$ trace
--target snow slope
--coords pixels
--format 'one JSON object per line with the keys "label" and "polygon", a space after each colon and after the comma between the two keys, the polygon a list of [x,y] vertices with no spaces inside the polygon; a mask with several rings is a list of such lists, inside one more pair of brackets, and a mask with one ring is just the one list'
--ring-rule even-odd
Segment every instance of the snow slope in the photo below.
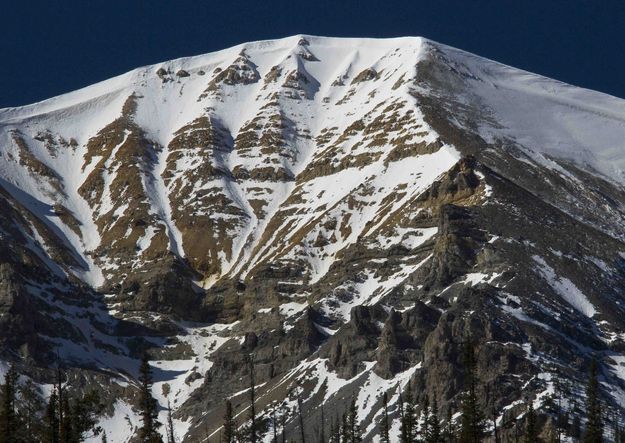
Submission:
{"label": "snow slope", "polygon": [[[87,339],[83,345],[60,337],[47,337],[63,358],[77,365],[95,362],[99,370],[110,371],[119,387],[131,385],[136,357],[115,332],[118,319],[156,328],[142,338],[161,353],[153,363],[157,375],[155,394],[162,409],[169,401],[182,411],[175,421],[178,437],[196,438],[208,418],[193,403],[231,347],[242,346],[259,324],[268,333],[299,334],[307,325],[322,335],[323,346],[350,345],[362,336],[342,338],[363,319],[353,314],[359,307],[372,316],[397,313],[407,325],[421,324],[420,311],[455,309],[486,285],[493,291],[508,291],[516,279],[508,274],[526,269],[532,284],[523,297],[506,292],[496,313],[525,327],[537,327],[560,338],[565,334],[543,317],[575,319],[606,341],[618,339],[617,328],[608,327],[610,290],[598,290],[600,277],[617,287],[620,278],[615,239],[596,240],[604,249],[583,251],[594,267],[588,280],[571,271],[580,261],[557,251],[573,244],[574,228],[566,232],[569,244],[529,242],[541,229],[473,227],[462,209],[474,215],[485,207],[497,207],[510,218],[521,211],[500,194],[502,179],[466,157],[462,139],[453,141],[430,123],[438,117],[421,104],[425,96],[451,113],[450,124],[482,137],[484,152],[514,143],[524,164],[542,182],[553,185],[539,166],[562,176],[568,185],[585,186],[579,175],[560,160],[570,161],[596,178],[622,190],[625,167],[625,101],[511,68],[422,38],[366,39],[301,36],[247,43],[218,52],[146,66],[86,88],[25,107],[0,109],[0,188],[39,222],[20,227],[33,251],[60,279],[75,276],[106,303],[79,310],[55,299],[49,287],[36,296],[55,306]],[[406,350],[411,365],[385,379],[376,370],[377,346],[350,377],[341,378],[318,348],[267,384],[262,399],[287,386],[297,390],[306,379],[315,383],[309,399],[322,392],[324,401],[340,402],[352,386],[363,385],[356,396],[364,429],[373,436],[381,392],[388,392],[394,409],[401,389],[430,365],[417,349]],[[137,424],[137,417],[126,398],[114,404],[114,415],[102,420],[110,441],[122,441]],[[561,223],[570,200],[542,209],[547,228]],[[422,79],[429,62],[456,80],[441,87]],[[597,217],[625,220],[622,206],[601,200]],[[377,317],[368,326],[377,341],[389,331],[385,318]],[[482,314],[479,309],[466,309],[459,318]],[[527,358],[538,365],[542,355],[527,351]],[[234,371],[228,383],[240,383],[242,375]],[[280,401],[293,408],[295,399],[286,395]],[[468,226],[455,232],[455,216]],[[591,233],[578,240],[589,250]],[[88,311],[109,329],[100,331]],[[575,347],[586,353],[589,339]],[[532,349],[528,343],[514,344],[521,350]],[[189,287],[190,298],[176,298]],[[186,303],[195,296],[202,304]],[[447,214],[448,205],[459,211]]]}

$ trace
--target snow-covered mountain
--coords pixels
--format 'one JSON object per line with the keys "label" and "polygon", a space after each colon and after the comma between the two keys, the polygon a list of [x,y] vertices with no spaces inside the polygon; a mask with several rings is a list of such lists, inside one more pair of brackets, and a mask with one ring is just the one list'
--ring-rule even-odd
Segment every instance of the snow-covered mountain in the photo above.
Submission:
{"label": "snow-covered mountain", "polygon": [[134,407],[138,358],[146,348],[154,359],[155,395],[163,407],[172,401],[178,438],[194,443],[218,436],[225,398],[231,397],[242,422],[246,414],[247,354],[255,356],[259,410],[287,415],[287,428],[295,433],[297,397],[304,401],[307,434],[315,437],[320,427],[320,405],[324,403],[328,424],[356,397],[366,441],[376,441],[383,393],[388,392],[391,415],[396,417],[399,392],[409,383],[422,396],[436,397],[443,412],[456,406],[463,379],[459,349],[470,336],[477,342],[479,379],[486,410],[497,409],[501,424],[519,411],[528,395],[538,409],[554,389],[556,378],[572,381],[570,399],[581,396],[580,382],[591,358],[598,358],[609,404],[625,405],[625,101],[521,71],[421,38],[355,39],[295,36],[284,39],[249,43],[214,53],[148,66],[83,89],[28,106],[0,110],[0,338],[3,362],[19,361],[21,373],[44,385],[52,379],[45,369],[61,363],[76,386],[99,386],[109,405],[103,425],[111,442],[126,442],[139,422]]}

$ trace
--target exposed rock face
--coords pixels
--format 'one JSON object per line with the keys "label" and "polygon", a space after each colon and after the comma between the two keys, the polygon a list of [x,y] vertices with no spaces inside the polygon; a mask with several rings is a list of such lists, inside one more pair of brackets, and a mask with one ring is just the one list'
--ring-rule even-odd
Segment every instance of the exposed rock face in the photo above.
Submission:
{"label": "exposed rock face", "polygon": [[[525,397],[545,403],[559,378],[580,384],[591,357],[600,361],[605,403],[622,407],[625,389],[621,366],[625,360],[625,191],[622,185],[625,145],[623,102],[509,68],[423,39],[366,40],[299,37],[249,44],[216,53],[147,67],[81,91],[27,107],[0,110],[0,359],[17,362],[22,373],[40,383],[49,383],[56,363],[64,367],[73,389],[97,388],[108,403],[103,423],[111,442],[126,441],[137,429],[135,369],[143,351],[152,355],[155,378],[154,393],[162,407],[172,402],[178,438],[192,443],[219,434],[225,398],[231,398],[236,413],[246,415],[250,355],[255,363],[259,419],[267,425],[273,408],[285,419],[287,434],[299,433],[296,405],[302,399],[307,437],[316,440],[322,403],[328,421],[343,413],[353,397],[357,402],[365,441],[376,441],[383,393],[388,393],[393,435],[398,434],[398,394],[410,384],[421,400],[437,398],[442,417],[457,407],[465,378],[460,349],[469,339],[476,344],[480,397],[486,410],[500,410],[505,424],[524,412]],[[546,433],[550,420],[540,419]]]}

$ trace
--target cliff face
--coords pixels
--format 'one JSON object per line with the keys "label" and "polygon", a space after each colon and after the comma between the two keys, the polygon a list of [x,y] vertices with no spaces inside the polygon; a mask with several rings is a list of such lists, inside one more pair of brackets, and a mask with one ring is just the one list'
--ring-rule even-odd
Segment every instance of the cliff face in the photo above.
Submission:
{"label": "cliff face", "polygon": [[219,52],[142,68],[82,90],[26,107],[0,110],[0,359],[17,362],[21,373],[44,385],[52,380],[47,368],[62,365],[76,390],[95,385],[107,400],[107,416],[102,422],[110,441],[127,441],[137,427],[135,378],[140,354],[147,349],[154,360],[155,395],[163,408],[171,400],[178,438],[191,443],[219,433],[224,398],[231,398],[240,423],[244,422],[249,371],[246,358],[254,355],[259,413],[286,415],[287,432],[296,431],[295,405],[302,399],[308,435],[317,437],[323,403],[327,427],[355,397],[366,441],[376,440],[384,391],[388,394],[391,417],[397,417],[399,393],[409,382],[421,399],[436,397],[443,415],[457,404],[464,380],[459,350],[468,339],[475,340],[481,394],[485,408],[517,414],[525,398],[535,399],[536,407],[553,392],[556,379],[580,382],[591,358],[598,359],[611,404],[623,404],[625,248],[625,191],[621,184],[625,165],[625,102],[527,73],[420,38],[382,40],[299,37],[246,44]]}

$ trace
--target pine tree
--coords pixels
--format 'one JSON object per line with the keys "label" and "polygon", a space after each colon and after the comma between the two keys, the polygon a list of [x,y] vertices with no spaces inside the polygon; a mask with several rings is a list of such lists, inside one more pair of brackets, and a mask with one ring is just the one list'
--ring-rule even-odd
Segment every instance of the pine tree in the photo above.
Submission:
{"label": "pine tree", "polygon": [[556,439],[557,443],[560,443],[561,439],[561,431],[567,427],[568,423],[568,418],[564,412],[562,408],[562,383],[559,371],[556,370],[555,379],[555,385],[556,407],[555,416],[556,414],[555,427]]}
{"label": "pine tree", "polygon": [[494,404],[493,405],[492,409],[492,413],[493,431],[494,443],[500,443],[499,436],[499,434],[497,424],[498,412]]}
{"label": "pine tree", "polygon": [[428,433],[425,439],[427,443],[442,443],[442,434],[438,414],[439,416],[438,405],[436,399],[436,397],[434,397],[431,410],[428,421]]}
{"label": "pine tree", "polygon": [[534,410],[532,401],[528,401],[528,409],[526,415],[526,423],[525,432],[524,443],[536,443],[539,441],[538,436],[538,430],[536,420],[536,415]]}
{"label": "pine tree", "polygon": [[45,434],[44,438],[46,443],[59,443],[59,427],[57,410],[58,406],[58,396],[57,391],[55,386],[50,396],[46,410],[46,419]]}
{"label": "pine tree", "polygon": [[81,397],[72,400],[68,398],[67,393],[63,400],[70,406],[65,408],[65,421],[64,432],[69,438],[68,442],[75,443],[84,441],[87,437],[96,436],[102,432],[102,428],[98,424],[99,418],[102,414],[105,406],[101,403],[99,395],[96,391],[90,391]]}
{"label": "pine tree", "polygon": [[68,426],[66,414],[68,414],[67,405],[65,394],[65,388],[63,384],[64,375],[61,369],[57,365],[57,373],[56,388],[58,397],[56,410],[58,417],[57,416],[58,430],[58,438],[61,443],[67,443],[69,435],[66,428]]}
{"label": "pine tree", "polygon": [[549,429],[547,442],[550,443],[558,443],[560,438],[559,435],[557,427],[557,415],[556,418],[552,418],[550,419],[550,423],[551,425]]}
{"label": "pine tree", "polygon": [[579,416],[580,415],[575,415],[572,420],[570,432],[570,436],[576,441],[580,440],[581,434],[581,420]]}
{"label": "pine tree", "polygon": [[459,443],[476,443],[480,442],[483,436],[483,416],[477,400],[476,360],[474,346],[470,339],[464,346],[463,357],[463,363],[465,374],[465,391],[463,395],[461,409],[462,413],[461,420],[461,426],[459,438]]}
{"label": "pine tree", "polygon": [[230,400],[226,400],[225,406],[225,410],[223,426],[223,438],[224,443],[235,443],[236,424],[233,417],[233,410],[232,405]]}
{"label": "pine tree", "polygon": [[341,437],[340,439],[341,443],[350,443],[350,438],[348,420],[348,416],[347,412],[345,412],[342,417],[341,432]]}
{"label": "pine tree", "polygon": [[305,431],[304,424],[302,407],[302,403],[301,398],[298,397],[298,414],[300,433],[301,439],[301,443],[305,443]]}
{"label": "pine tree", "polygon": [[381,432],[381,439],[382,443],[390,443],[390,425],[388,413],[388,397],[386,392],[384,392],[383,397],[383,413],[381,422],[380,426]]}
{"label": "pine tree", "polygon": [[256,404],[255,381],[255,374],[254,359],[252,353],[248,357],[249,362],[250,378],[250,418],[249,435],[249,439],[250,443],[257,443],[258,439],[258,432],[256,420]]}
{"label": "pine tree", "polygon": [[400,439],[401,443],[412,443],[416,437],[416,423],[415,410],[409,383],[405,395],[400,394],[400,400],[403,401],[400,431]]}
{"label": "pine tree", "polygon": [[341,443],[342,435],[342,418],[337,416],[336,419],[335,425],[335,429],[334,433],[335,433],[334,439],[334,443]]}
{"label": "pine tree", "polygon": [[566,433],[571,437],[573,441],[578,441],[581,437],[581,427],[580,410],[578,407],[577,401],[575,397],[570,400],[571,406],[570,410],[572,415],[570,421],[570,426],[566,429]]}
{"label": "pine tree", "polygon": [[336,443],[335,438],[335,423],[333,420],[330,425],[328,443]]}
{"label": "pine tree", "polygon": [[322,402],[321,407],[321,413],[320,432],[320,443],[326,443],[325,430],[325,422],[324,407]]}
{"label": "pine tree", "polygon": [[168,443],[176,443],[173,424],[173,420],[171,407],[169,399],[168,398],[167,428],[167,439]]}
{"label": "pine tree", "polygon": [[456,432],[453,421],[452,409],[451,404],[447,411],[447,419],[444,434],[444,441],[448,443],[453,443],[455,440],[455,434]]}
{"label": "pine tree", "polygon": [[[99,401],[98,395],[94,392],[89,392],[83,397],[73,400],[65,392],[62,398],[57,395],[60,384],[56,384],[50,398],[46,410],[45,418],[41,426],[31,425],[32,431],[22,437],[20,441],[29,441],[36,436],[39,441],[44,441],[48,443],[82,443],[86,438],[98,436],[102,430],[97,424],[104,407]],[[44,402],[39,401],[40,405]]]}
{"label": "pine tree", "polygon": [[272,410],[272,418],[273,438],[273,443],[278,443],[278,429],[277,431],[278,425],[276,415],[275,405]]}
{"label": "pine tree", "polygon": [[398,406],[400,418],[400,437],[401,435],[401,429],[403,426],[405,416],[404,411],[404,396],[401,389],[401,386],[398,386],[399,395],[397,396],[399,397]]}
{"label": "pine tree", "polygon": [[599,396],[598,371],[597,362],[593,359],[590,369],[589,379],[586,391],[586,401],[587,423],[585,434],[583,439],[584,443],[601,443],[603,440],[603,426],[601,414],[602,414]]}
{"label": "pine tree", "polygon": [[558,443],[561,441],[561,436],[563,431],[568,433],[570,427],[570,423],[569,416],[568,412],[564,410],[561,410],[557,417],[556,423],[557,431],[557,437]]}
{"label": "pine tree", "polygon": [[0,443],[13,443],[17,438],[18,424],[16,414],[16,402],[18,382],[18,375],[14,366],[11,366],[5,375],[3,383],[0,390],[0,394],[2,401],[0,412]]}
{"label": "pine tree", "polygon": [[286,425],[288,410],[286,412],[285,410],[281,416],[282,440],[282,443],[286,443]]}
{"label": "pine tree", "polygon": [[427,441],[428,436],[430,432],[429,428],[430,420],[430,412],[429,399],[427,393],[424,400],[423,407],[421,413],[421,421],[420,430],[422,437],[422,441]]}
{"label": "pine tree", "polygon": [[104,431],[102,435],[102,437],[101,442],[104,443],[108,443],[107,440],[107,435],[105,431]]}
{"label": "pine tree", "polygon": [[72,413],[69,400],[66,395],[63,395],[62,400],[60,403],[59,416],[59,422],[63,424],[59,428],[59,439],[61,443],[74,443],[74,431],[72,427],[72,421],[71,417]]}
{"label": "pine tree", "polygon": [[18,388],[19,390],[21,405],[21,424],[19,432],[21,441],[27,441],[35,436],[40,440],[43,440],[45,421],[44,419],[46,407],[46,403],[41,394],[41,389],[31,380],[29,379]]}
{"label": "pine tree", "polygon": [[157,407],[157,403],[151,393],[152,383],[152,374],[147,353],[144,353],[142,359],[139,371],[140,372],[139,379],[140,384],[139,405],[142,423],[141,427],[138,431],[138,435],[141,443],[162,443],[162,439],[157,431],[161,424],[157,419],[158,414]]}
{"label": "pine tree", "polygon": [[355,399],[352,399],[347,417],[348,434],[349,438],[349,443],[361,443],[362,439],[360,428],[358,421],[358,410]]}
{"label": "pine tree", "polygon": [[335,417],[335,418],[332,423],[331,427],[329,443],[341,443],[341,434],[340,423],[338,417]]}

